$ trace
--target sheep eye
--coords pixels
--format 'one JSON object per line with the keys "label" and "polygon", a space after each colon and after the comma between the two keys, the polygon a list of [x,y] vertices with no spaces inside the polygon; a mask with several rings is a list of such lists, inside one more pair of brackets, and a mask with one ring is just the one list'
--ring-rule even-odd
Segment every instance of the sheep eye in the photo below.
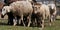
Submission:
{"label": "sheep eye", "polygon": [[35,10],[37,10],[37,7],[35,7]]}
{"label": "sheep eye", "polygon": [[5,9],[2,10],[5,11]]}

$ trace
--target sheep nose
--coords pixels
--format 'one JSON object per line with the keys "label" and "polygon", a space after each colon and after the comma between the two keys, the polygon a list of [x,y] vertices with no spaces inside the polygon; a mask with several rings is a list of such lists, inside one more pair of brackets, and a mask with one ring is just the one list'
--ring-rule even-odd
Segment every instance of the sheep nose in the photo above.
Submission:
{"label": "sheep nose", "polygon": [[35,11],[35,13],[36,15],[37,11]]}
{"label": "sheep nose", "polygon": [[4,17],[1,13],[1,18],[5,18]]}

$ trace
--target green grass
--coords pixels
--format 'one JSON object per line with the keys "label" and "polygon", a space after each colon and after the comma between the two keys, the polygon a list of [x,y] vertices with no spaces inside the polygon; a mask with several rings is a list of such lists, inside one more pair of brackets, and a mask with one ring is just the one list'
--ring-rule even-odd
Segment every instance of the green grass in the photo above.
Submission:
{"label": "green grass", "polygon": [[46,25],[44,29],[45,30],[60,30],[60,20],[56,20],[52,26]]}
{"label": "green grass", "polygon": [[[39,28],[37,27],[31,27],[27,28],[29,27],[17,26],[15,26],[11,25],[13,26],[9,25],[5,25],[7,24],[7,20],[0,20],[0,30],[39,30]],[[60,18],[59,16],[52,26],[49,26],[48,22],[49,21],[45,22],[45,28],[42,30],[60,30],[60,22],[59,18]]]}

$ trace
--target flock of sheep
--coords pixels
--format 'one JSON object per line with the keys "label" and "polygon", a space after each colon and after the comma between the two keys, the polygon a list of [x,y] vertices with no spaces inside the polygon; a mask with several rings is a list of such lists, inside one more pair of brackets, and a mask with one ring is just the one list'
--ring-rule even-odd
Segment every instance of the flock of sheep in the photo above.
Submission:
{"label": "flock of sheep", "polygon": [[[17,23],[17,21],[20,25],[22,20],[23,25],[26,26],[25,22],[23,21],[26,19],[26,22],[28,22],[27,26],[29,27],[31,24],[32,22],[32,24],[37,23],[37,26],[40,26],[41,25],[43,29],[44,27],[44,22],[46,18],[49,20],[49,24],[51,25],[51,23],[55,20],[56,14],[57,13],[55,4],[50,4],[46,5],[41,3],[30,0],[31,1],[17,1],[12,3],[8,6],[4,6],[2,9],[2,11],[1,15],[4,16],[7,14],[8,16],[8,13],[12,13],[13,15],[13,25],[15,26]],[[19,19],[17,17],[18,15]],[[23,17],[27,17],[25,18]],[[36,19],[36,23],[35,21]],[[12,18],[12,17],[11,16],[11,18]]]}

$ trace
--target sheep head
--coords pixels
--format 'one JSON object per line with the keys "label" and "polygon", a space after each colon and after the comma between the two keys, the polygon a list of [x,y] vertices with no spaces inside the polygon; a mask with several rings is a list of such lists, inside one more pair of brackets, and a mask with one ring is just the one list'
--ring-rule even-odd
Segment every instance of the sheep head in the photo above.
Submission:
{"label": "sheep head", "polygon": [[9,11],[10,13],[10,8],[12,8],[8,6],[4,6],[2,9],[2,13],[1,13],[3,16],[7,14]]}

